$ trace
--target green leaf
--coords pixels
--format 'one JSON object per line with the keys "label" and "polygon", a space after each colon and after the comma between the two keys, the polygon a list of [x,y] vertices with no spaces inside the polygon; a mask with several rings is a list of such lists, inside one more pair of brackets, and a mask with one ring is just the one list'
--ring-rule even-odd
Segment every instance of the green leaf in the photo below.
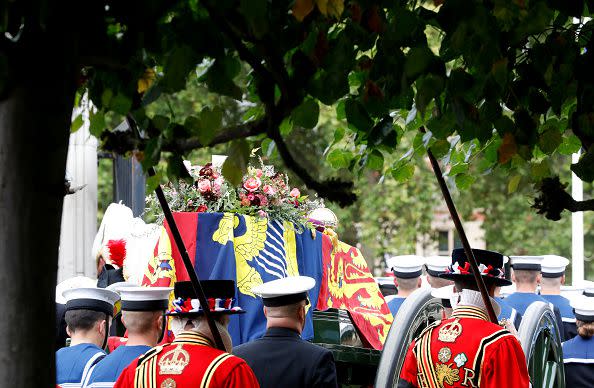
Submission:
{"label": "green leaf", "polygon": [[345,135],[345,128],[340,126],[336,128],[334,134],[334,143],[336,143],[343,139]]}
{"label": "green leaf", "polygon": [[109,88],[108,88],[104,90],[101,96],[101,106],[104,108],[108,108],[110,105],[111,100],[113,96],[113,91]]}
{"label": "green leaf", "polygon": [[367,166],[368,168],[373,170],[380,171],[383,169],[384,162],[384,158],[382,153],[378,150],[373,150],[372,152],[368,154],[367,159]]}
{"label": "green leaf", "polygon": [[562,143],[559,145],[558,150],[559,153],[565,155],[570,155],[579,151],[582,147],[581,142],[577,136],[571,134],[571,135],[564,137]]}
{"label": "green leaf", "polygon": [[148,141],[144,151],[144,157],[142,161],[142,166],[145,171],[151,167],[157,165],[160,159],[162,145],[163,141],[161,136],[156,136],[158,137],[153,138]]}
{"label": "green leaf", "polygon": [[106,129],[106,125],[104,113],[102,111],[98,111],[95,113],[90,113],[90,123],[89,130],[90,134],[98,138],[98,140],[101,136],[102,132]]}
{"label": "green leaf", "polygon": [[414,175],[415,169],[415,165],[411,163],[404,163],[399,166],[391,170],[391,174],[394,179],[399,182],[403,183],[409,180]]}
{"label": "green leaf", "polygon": [[424,72],[430,65],[434,58],[432,51],[426,46],[420,46],[411,48],[407,56],[406,61],[404,66],[404,70],[407,77],[413,79]]}
{"label": "green leaf", "polygon": [[541,134],[538,141],[539,148],[546,154],[550,155],[559,147],[563,140],[561,132],[556,128],[550,128]]}
{"label": "green leaf", "polygon": [[336,116],[337,120],[343,120],[346,118],[345,105],[345,100],[341,100],[337,103],[336,108]]}
{"label": "green leaf", "polygon": [[222,124],[223,112],[221,108],[217,106],[213,108],[207,107],[203,108],[200,114],[200,120],[202,127],[202,129],[198,135],[201,143],[208,146],[220,128]]}
{"label": "green leaf", "polygon": [[146,193],[150,193],[154,192],[161,182],[162,178],[162,173],[158,171],[154,176],[150,176],[146,178]]}
{"label": "green leaf", "polygon": [[578,163],[571,165],[571,170],[581,179],[586,182],[590,182],[594,181],[594,147],[591,147],[589,151],[582,155]]}
{"label": "green leaf", "polygon": [[476,179],[475,177],[465,173],[461,173],[461,174],[456,175],[455,180],[456,186],[457,186],[459,190],[465,190],[469,188]]}
{"label": "green leaf", "polygon": [[366,132],[370,130],[373,126],[373,122],[369,115],[362,104],[358,101],[352,99],[348,99],[345,103],[345,111],[348,123],[353,126],[356,131],[362,132]]}
{"label": "green leaf", "polygon": [[442,140],[437,140],[434,144],[430,146],[430,149],[434,155],[438,159],[443,157],[447,154],[450,149],[450,143],[446,140],[440,139]]}
{"label": "green leaf", "polygon": [[193,70],[200,59],[191,47],[187,45],[181,45],[176,47],[167,55],[163,69],[164,76],[160,83],[160,84],[166,92],[172,93],[183,89],[186,85],[186,80],[189,73]]}
{"label": "green leaf", "polygon": [[240,63],[232,57],[228,56],[221,58],[217,58],[208,70],[201,80],[205,81],[208,87],[211,92],[221,94],[240,100],[242,96],[242,90],[234,83],[233,79],[238,73],[240,69]]}
{"label": "green leaf", "polygon": [[240,185],[246,172],[250,153],[250,147],[246,140],[241,139],[232,143],[228,151],[228,156],[223,165],[222,169],[222,173],[226,180],[235,186]]}
{"label": "green leaf", "polygon": [[279,127],[279,132],[280,130],[281,135],[285,136],[291,133],[293,128],[293,124],[291,120],[287,118],[285,118],[282,122]]}
{"label": "green leaf", "polygon": [[83,120],[82,114],[80,114],[72,121],[71,126],[71,133],[78,131],[83,124],[84,121]]}
{"label": "green leaf", "polygon": [[543,160],[542,162],[538,163],[533,163],[531,166],[531,174],[537,182],[538,181],[539,181],[546,177],[550,176],[551,174],[550,168],[548,163],[547,160]]}
{"label": "green leaf", "polygon": [[318,122],[319,114],[319,105],[315,100],[311,99],[307,99],[300,105],[294,109],[291,116],[294,124],[301,127],[306,128],[312,128],[316,126]]}
{"label": "green leaf", "polygon": [[465,173],[467,172],[469,168],[467,163],[459,163],[451,167],[448,173],[448,176],[455,176],[461,173]]}
{"label": "green leaf", "polygon": [[351,162],[353,156],[351,152],[339,149],[333,149],[327,156],[327,161],[333,168],[337,169],[344,168],[348,168]]}
{"label": "green leaf", "polygon": [[152,120],[151,120],[154,127],[158,129],[162,132],[164,132],[168,126],[170,122],[168,117],[161,115],[155,115]]}
{"label": "green leaf", "polygon": [[117,113],[124,115],[128,114],[132,106],[132,102],[130,98],[125,95],[119,92],[116,96],[111,99],[109,106],[110,109]]}
{"label": "green leaf", "polygon": [[515,175],[509,180],[507,189],[508,194],[511,194],[517,191],[517,189],[521,180],[521,175]]}

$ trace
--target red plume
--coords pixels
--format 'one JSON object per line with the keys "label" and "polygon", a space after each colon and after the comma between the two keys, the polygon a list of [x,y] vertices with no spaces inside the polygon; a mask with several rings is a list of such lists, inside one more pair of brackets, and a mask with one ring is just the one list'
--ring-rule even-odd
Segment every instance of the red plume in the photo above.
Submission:
{"label": "red plume", "polygon": [[126,242],[123,238],[118,240],[109,240],[107,244],[107,248],[109,249],[111,263],[119,267],[123,267],[124,261],[126,257]]}

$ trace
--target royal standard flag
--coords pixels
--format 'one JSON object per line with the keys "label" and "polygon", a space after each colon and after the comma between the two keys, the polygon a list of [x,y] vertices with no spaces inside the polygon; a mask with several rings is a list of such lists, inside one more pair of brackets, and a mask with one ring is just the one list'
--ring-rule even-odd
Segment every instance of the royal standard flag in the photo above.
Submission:
{"label": "royal standard flag", "polygon": [[390,328],[393,319],[385,300],[371,274],[363,256],[358,249],[340,241],[332,231],[328,231],[329,235],[323,235],[323,269],[321,289],[317,305],[318,310],[333,308],[345,309],[349,311],[354,323],[362,335],[362,339],[375,349],[381,349]]}

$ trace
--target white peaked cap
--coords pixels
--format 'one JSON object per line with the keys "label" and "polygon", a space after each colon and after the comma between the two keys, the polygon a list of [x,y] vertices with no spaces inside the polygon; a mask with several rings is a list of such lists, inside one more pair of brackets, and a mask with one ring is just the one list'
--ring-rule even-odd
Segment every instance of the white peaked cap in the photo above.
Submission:
{"label": "white peaked cap", "polygon": [[307,291],[308,291],[315,287],[316,282],[313,278],[306,276],[293,276],[267,282],[252,288],[253,293],[262,297],[265,306],[274,307],[296,303],[302,300],[307,300]]}
{"label": "white peaked cap", "polygon": [[82,276],[77,276],[75,277],[69,278],[59,283],[56,287],[56,303],[65,304],[66,300],[63,295],[63,292],[70,289],[79,288],[92,288],[97,286],[97,280]]}
{"label": "white peaked cap", "polygon": [[516,270],[525,270],[540,271],[542,262],[544,258],[543,256],[510,256],[512,268]]}
{"label": "white peaked cap", "polygon": [[138,285],[130,282],[124,281],[120,282],[117,282],[110,285],[105,288],[108,290],[113,291],[121,295],[121,291],[124,289],[129,288],[138,287]]}
{"label": "white peaked cap", "polygon": [[422,267],[425,263],[425,258],[421,256],[411,255],[403,255],[399,256],[393,256],[387,259],[386,262],[387,266],[394,272],[395,276],[402,278],[413,278],[421,276],[422,272]]}
{"label": "white peaked cap", "polygon": [[594,321],[594,297],[581,296],[574,299],[569,302],[574,309],[576,319],[583,321],[588,322]]}
{"label": "white peaked cap", "polygon": [[106,289],[105,288],[86,288],[70,289],[63,292],[63,296],[66,300],[66,310],[86,309],[104,312],[109,315],[113,315],[114,309],[114,304],[121,298],[117,293]]}
{"label": "white peaked cap", "polygon": [[137,287],[125,287],[120,289],[120,293],[122,302],[122,310],[133,311],[146,311],[167,310],[170,295],[173,288],[167,287]]}
{"label": "white peaked cap", "polygon": [[561,256],[553,255],[544,255],[544,259],[541,264],[541,272],[543,273],[543,277],[561,277],[564,273],[566,268],[569,263],[569,260]]}
{"label": "white peaked cap", "polygon": [[447,268],[451,265],[452,261],[449,256],[430,256],[425,258],[425,262],[428,271],[430,275],[434,276],[438,276],[439,273],[445,272]]}

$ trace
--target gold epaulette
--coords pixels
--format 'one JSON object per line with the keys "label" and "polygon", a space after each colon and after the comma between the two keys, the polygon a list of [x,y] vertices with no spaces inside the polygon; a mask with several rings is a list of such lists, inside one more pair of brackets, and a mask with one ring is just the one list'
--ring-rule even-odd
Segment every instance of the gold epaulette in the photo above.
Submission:
{"label": "gold epaulette", "polygon": [[[144,363],[160,353],[162,350],[164,346],[159,345],[149,350],[138,358],[138,366],[142,365]],[[165,344],[168,345],[170,344]]]}

